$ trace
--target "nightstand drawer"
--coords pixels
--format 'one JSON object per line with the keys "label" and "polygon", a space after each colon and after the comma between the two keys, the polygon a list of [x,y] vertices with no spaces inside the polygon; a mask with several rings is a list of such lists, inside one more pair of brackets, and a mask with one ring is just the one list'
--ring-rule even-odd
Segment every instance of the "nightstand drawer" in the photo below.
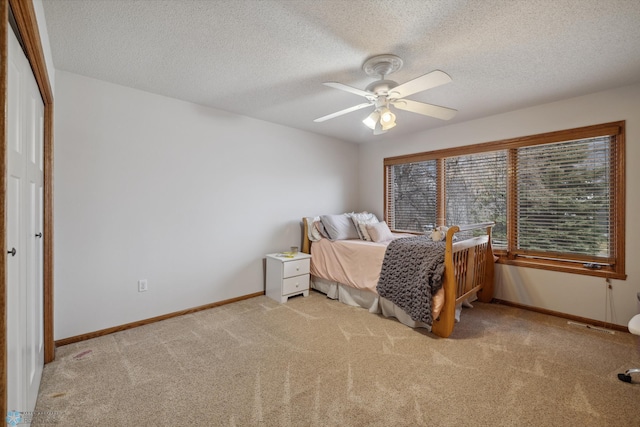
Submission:
{"label": "nightstand drawer", "polygon": [[282,284],[282,295],[287,295],[289,294],[302,292],[308,290],[309,286],[309,274],[305,274],[299,276],[288,278],[283,279]]}
{"label": "nightstand drawer", "polygon": [[285,278],[307,274],[309,274],[310,270],[310,259],[300,259],[302,260],[288,261],[283,263],[283,278]]}

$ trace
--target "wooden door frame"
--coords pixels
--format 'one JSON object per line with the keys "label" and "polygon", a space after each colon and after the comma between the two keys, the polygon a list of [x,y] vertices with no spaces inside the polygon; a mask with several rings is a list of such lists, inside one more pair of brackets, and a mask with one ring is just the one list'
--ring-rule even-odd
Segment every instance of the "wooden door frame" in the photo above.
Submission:
{"label": "wooden door frame", "polygon": [[[55,347],[53,326],[53,208],[53,95],[47,70],[34,8],[32,0],[0,0],[0,57],[4,66],[0,68],[0,112],[2,116],[0,123],[0,227],[5,237],[7,229],[6,214],[6,161],[7,136],[6,119],[8,115],[7,105],[8,77],[8,69],[7,65],[8,53],[9,7],[13,13],[25,50],[44,103],[44,133],[43,149],[44,167],[43,186],[44,190],[43,203],[43,282],[44,360],[46,364],[55,358]],[[0,325],[0,379],[1,383],[0,410],[0,419],[7,413],[7,332],[6,328],[7,288],[6,264],[7,256],[6,238],[0,239]]]}

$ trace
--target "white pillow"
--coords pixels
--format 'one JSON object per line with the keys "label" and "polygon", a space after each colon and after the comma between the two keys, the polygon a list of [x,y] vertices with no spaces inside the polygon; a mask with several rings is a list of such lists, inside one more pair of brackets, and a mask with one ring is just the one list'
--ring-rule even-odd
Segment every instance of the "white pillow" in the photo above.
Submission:
{"label": "white pillow", "polygon": [[373,224],[369,224],[365,226],[373,242],[382,242],[394,239],[394,237],[386,223],[387,222],[380,222]]}
{"label": "white pillow", "polygon": [[319,231],[316,226],[316,222],[320,221],[320,216],[315,216],[317,217],[306,217],[307,223],[307,236],[310,241],[317,241],[321,239],[322,237]]}
{"label": "white pillow", "polygon": [[367,230],[367,226],[369,225],[378,223],[378,221],[374,221],[372,222],[361,222],[358,224],[358,228],[361,232],[362,240],[368,241],[372,241],[372,239],[368,231]]}
{"label": "white pillow", "polygon": [[365,212],[351,214],[351,218],[355,226],[359,236],[360,240],[372,241],[366,229],[366,224],[371,224],[379,222],[377,218],[374,213],[369,213],[365,211]]}
{"label": "white pillow", "polygon": [[323,224],[321,220],[314,222],[314,226],[316,230],[320,235],[323,238],[329,239],[329,236],[325,229]]}

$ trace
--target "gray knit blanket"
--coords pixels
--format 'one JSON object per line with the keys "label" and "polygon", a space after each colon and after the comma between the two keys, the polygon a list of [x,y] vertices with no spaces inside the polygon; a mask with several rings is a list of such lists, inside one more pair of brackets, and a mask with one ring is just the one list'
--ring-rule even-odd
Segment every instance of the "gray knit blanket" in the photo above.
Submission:
{"label": "gray knit blanket", "polygon": [[427,236],[414,236],[416,237],[401,238],[391,241],[386,250],[377,287],[379,295],[389,300],[401,308],[415,321],[419,321],[431,326],[433,322],[431,302],[434,294],[442,287],[442,278],[444,271],[445,242],[434,242]]}

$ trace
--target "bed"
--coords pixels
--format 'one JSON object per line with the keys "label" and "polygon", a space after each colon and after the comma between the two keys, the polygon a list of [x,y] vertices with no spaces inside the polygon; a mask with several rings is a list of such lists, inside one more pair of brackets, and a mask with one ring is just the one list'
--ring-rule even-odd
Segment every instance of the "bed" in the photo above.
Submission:
{"label": "bed", "polygon": [[389,245],[396,245],[395,240],[406,238],[403,242],[419,239],[416,235],[393,233],[388,240],[377,242],[354,237],[329,239],[326,235],[312,241],[311,237],[318,225],[318,217],[304,217],[303,222],[303,238],[302,251],[311,254],[311,284],[312,288],[346,304],[365,308],[374,313],[380,313],[387,317],[394,317],[407,326],[426,328],[439,337],[449,337],[459,316],[461,305],[471,298],[490,303],[493,297],[494,258],[491,246],[491,233],[494,223],[490,222],[470,225],[449,227],[443,243],[443,264],[442,286],[429,305],[433,316],[430,322],[420,321],[391,300],[380,295],[376,288],[382,272],[384,277],[389,266],[389,260],[385,261],[385,254]]}

